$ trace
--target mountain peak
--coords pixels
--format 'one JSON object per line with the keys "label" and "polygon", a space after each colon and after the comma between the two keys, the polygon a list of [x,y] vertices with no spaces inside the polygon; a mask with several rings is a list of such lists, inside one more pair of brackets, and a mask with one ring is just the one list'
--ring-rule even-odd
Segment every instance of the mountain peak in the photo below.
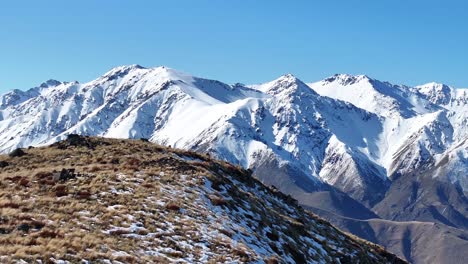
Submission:
{"label": "mountain peak", "polygon": [[281,83],[290,85],[295,84],[295,85],[300,84],[304,84],[302,81],[292,74],[290,73],[282,75],[280,77],[272,81],[273,82],[277,83]]}
{"label": "mountain peak", "polygon": [[130,74],[132,75],[142,75],[148,74],[159,79],[172,80],[181,80],[188,81],[193,78],[191,75],[181,72],[166,66],[163,66],[148,68],[143,67],[137,64],[127,65],[116,67],[104,74],[101,78],[104,78],[105,81],[110,81],[121,78]]}
{"label": "mountain peak", "polygon": [[419,85],[414,88],[416,88],[420,90],[451,90],[451,87],[448,85],[441,83],[434,82],[430,82],[422,85]]}
{"label": "mountain peak", "polygon": [[434,82],[431,82],[426,84],[418,86],[415,87],[419,93],[423,94],[426,98],[427,99],[433,103],[438,104],[446,104],[450,101],[452,96],[451,96],[453,88],[445,84],[438,83]]}
{"label": "mountain peak", "polygon": [[342,85],[346,86],[361,82],[362,81],[368,81],[373,80],[366,75],[360,75],[340,74],[336,74],[332,76],[325,79],[324,82],[327,83],[337,82]]}
{"label": "mountain peak", "polygon": [[293,75],[294,74],[288,73],[286,74],[285,74],[279,77],[278,79],[286,79],[294,81],[298,80],[298,78]]}
{"label": "mountain peak", "polygon": [[124,65],[115,67],[110,70],[111,71],[120,71],[125,70],[142,69],[146,69],[146,68],[140,65],[136,64],[132,64],[128,65]]}
{"label": "mountain peak", "polygon": [[131,65],[127,65],[115,67],[110,70],[103,75],[103,77],[106,77],[112,79],[118,78],[123,76],[127,74],[132,71],[136,70],[147,69],[137,64],[133,64]]}
{"label": "mountain peak", "polygon": [[63,83],[63,82],[58,81],[53,79],[50,79],[42,83],[39,87],[43,88],[54,87],[59,85]]}
{"label": "mountain peak", "polygon": [[311,89],[303,82],[299,79],[293,75],[288,73],[288,74],[283,75],[276,79],[270,82],[260,85],[257,89],[265,93],[276,96],[282,94],[289,96],[293,95],[304,94],[308,94],[319,95]]}
{"label": "mountain peak", "polygon": [[[189,74],[176,70],[176,69],[165,66],[160,66],[152,68],[151,69],[151,70],[161,74],[165,74],[174,78],[181,78],[190,76]],[[176,77],[177,76],[179,77]]]}

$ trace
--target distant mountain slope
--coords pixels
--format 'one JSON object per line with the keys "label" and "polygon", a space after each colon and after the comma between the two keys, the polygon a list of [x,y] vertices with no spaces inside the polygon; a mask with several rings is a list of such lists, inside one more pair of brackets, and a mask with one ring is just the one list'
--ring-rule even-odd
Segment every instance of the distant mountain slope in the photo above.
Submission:
{"label": "distant mountain slope", "polygon": [[13,262],[37,262],[76,263],[80,262],[171,263],[189,262],[204,263],[231,263],[235,262],[276,263],[405,263],[394,255],[371,243],[350,237],[314,215],[303,210],[290,197],[263,185],[246,171],[227,163],[214,160],[205,155],[162,147],[145,141],[133,140],[122,140],[71,136],[66,140],[47,147],[17,151],[14,157],[0,156],[0,206],[2,213],[0,220],[0,259],[2,263]]}
{"label": "distant mountain slope", "polygon": [[389,221],[382,219],[356,220],[358,219],[348,218],[322,211],[318,212],[323,217],[328,220],[333,222],[339,229],[345,230],[365,239],[385,246],[386,249],[398,255],[412,263],[420,264],[431,263],[465,263],[467,254],[466,249],[468,246],[468,231],[454,228],[438,223],[410,221],[404,222]]}

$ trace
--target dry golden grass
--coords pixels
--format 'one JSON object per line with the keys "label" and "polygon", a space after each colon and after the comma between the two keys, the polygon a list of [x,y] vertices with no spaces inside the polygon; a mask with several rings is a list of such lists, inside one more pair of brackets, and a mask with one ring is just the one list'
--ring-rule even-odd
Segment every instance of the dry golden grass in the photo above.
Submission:
{"label": "dry golden grass", "polygon": [[[49,147],[25,150],[26,156],[13,158],[1,155],[0,159],[8,162],[10,166],[0,169],[0,256],[9,256],[1,262],[19,259],[30,261],[37,259],[47,261],[51,258],[75,261],[79,259],[95,260],[106,259],[128,262],[136,261],[133,257],[112,255],[112,251],[138,252],[139,241],[132,239],[122,239],[121,235],[130,232],[124,229],[113,230],[107,234],[101,232],[115,226],[125,226],[128,222],[124,215],[146,210],[141,202],[150,195],[155,199],[161,195],[159,188],[161,182],[153,177],[163,172],[165,176],[161,177],[161,181],[177,184],[174,174],[179,172],[192,173],[190,177],[200,177],[201,170],[194,167],[182,168],[168,165],[171,161],[171,153],[161,146],[139,141],[124,141],[108,139],[88,139],[100,143],[93,149],[77,146],[69,146],[64,148],[59,144]],[[155,231],[160,226],[159,215],[133,215],[146,225],[148,230],[139,230],[137,234],[142,235]],[[64,169],[73,168],[77,174],[77,178],[64,181],[54,179],[54,175]],[[142,262],[162,260],[163,258],[157,256],[137,260]],[[136,181],[132,185],[121,179],[120,174],[129,175],[128,179]],[[123,205],[117,210],[109,210],[109,206]],[[137,171],[141,176],[134,176]]]}

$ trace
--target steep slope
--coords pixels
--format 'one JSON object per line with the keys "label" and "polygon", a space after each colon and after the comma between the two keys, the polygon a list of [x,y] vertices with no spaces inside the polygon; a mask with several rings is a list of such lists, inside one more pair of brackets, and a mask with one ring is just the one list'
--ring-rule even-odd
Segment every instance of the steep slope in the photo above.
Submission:
{"label": "steep slope", "polygon": [[[275,119],[276,123],[267,125],[263,127],[273,127],[273,133],[275,137],[275,144],[291,153],[293,162],[299,163],[295,167],[307,168],[306,173],[321,179],[325,182],[347,193],[352,197],[367,204],[371,204],[380,198],[387,188],[387,181],[381,168],[371,161],[362,158],[361,152],[371,153],[375,147],[372,143],[381,128],[380,120],[374,115],[343,102],[320,96],[312,91],[302,82],[291,75],[286,75],[272,82],[258,86],[255,88],[272,96],[267,102],[268,108]],[[355,169],[357,173],[350,173],[346,175],[339,173],[330,168],[329,164],[335,162],[342,162]],[[339,149],[329,147],[339,145]]]}
{"label": "steep slope", "polygon": [[461,228],[468,230],[468,200],[466,196],[468,156],[468,139],[461,144],[443,154],[442,158],[437,158],[438,162],[424,170],[411,174],[403,174],[394,180],[385,198],[374,207],[375,211],[384,218],[392,220],[416,220],[430,222],[437,222],[445,224],[449,226]]}
{"label": "steep slope", "polygon": [[466,90],[452,88],[446,85],[432,83],[416,87],[399,86],[375,80],[365,76],[336,75],[323,81],[308,85],[320,94],[350,102],[382,117],[383,127],[377,143],[378,148],[375,162],[385,168],[387,176],[393,181],[384,198],[373,209],[382,217],[393,220],[407,220],[434,221],[466,229],[467,215],[467,164],[468,149],[465,142],[468,137],[468,99]]}
{"label": "steep slope", "polygon": [[391,178],[394,173],[405,173],[410,169],[417,170],[424,166],[432,156],[441,153],[453,143],[461,138],[453,138],[454,125],[450,121],[449,117],[453,115],[444,108],[431,102],[414,88],[395,85],[385,82],[381,82],[365,76],[336,75],[322,81],[309,84],[310,87],[322,95],[346,101],[377,115],[382,118],[382,127],[376,145],[378,146],[374,157],[369,157],[386,169],[386,175]]}
{"label": "steep slope", "polygon": [[394,85],[387,82],[383,82],[361,75],[357,76],[345,75],[336,75],[322,81],[308,84],[312,89],[322,95],[346,101],[382,117],[383,127],[377,143],[378,147],[376,157],[370,157],[387,170],[387,176],[391,177],[395,174],[408,173],[419,170],[427,164],[431,162],[431,158],[442,154],[447,150],[465,140],[468,134],[468,96],[465,89],[455,89],[443,84],[431,83],[413,88],[405,86]]}
{"label": "steep slope", "polygon": [[227,163],[213,160],[207,156],[185,151],[164,148],[146,141],[93,138],[72,135],[66,140],[47,147],[16,151],[14,157],[1,156],[0,206],[2,213],[0,220],[0,259],[4,262],[29,262],[36,261],[47,262],[74,263],[84,261],[148,263],[171,263],[190,262],[213,263],[252,262],[261,263],[405,263],[372,243],[350,237],[297,205],[293,199],[263,185],[246,171]]}
{"label": "steep slope", "polygon": [[452,135],[453,141],[444,152],[437,156],[437,162],[434,163],[435,171],[438,175],[444,175],[449,181],[457,183],[465,194],[465,196],[468,192],[468,174],[465,172],[468,165],[468,89],[456,89],[443,84],[432,83],[416,87],[420,93],[424,95],[426,99],[441,106],[447,110],[447,120],[453,128]]}
{"label": "steep slope", "polygon": [[457,142],[462,141],[466,139],[468,127],[468,89],[456,89],[444,84],[431,83],[418,86],[415,89],[427,100],[442,107],[448,111],[447,117],[454,128],[454,141]]}

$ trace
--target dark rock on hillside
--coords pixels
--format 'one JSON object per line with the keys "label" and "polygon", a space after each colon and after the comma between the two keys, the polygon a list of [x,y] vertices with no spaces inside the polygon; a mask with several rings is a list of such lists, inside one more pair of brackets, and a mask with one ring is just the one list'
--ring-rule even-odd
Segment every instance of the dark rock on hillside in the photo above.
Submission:
{"label": "dark rock on hillside", "polygon": [[65,140],[53,144],[53,146],[55,146],[60,149],[65,149],[71,147],[85,147],[90,149],[94,149],[99,145],[108,144],[108,143],[101,141],[95,141],[89,140],[89,137],[81,135],[75,134],[69,134]]}
{"label": "dark rock on hillside", "polygon": [[21,157],[27,154],[22,150],[23,149],[18,148],[9,153],[9,156],[12,157]]}
{"label": "dark rock on hillside", "polygon": [[8,166],[10,164],[8,162],[4,161],[0,161],[0,168],[3,168]]}
{"label": "dark rock on hillside", "polygon": [[76,178],[77,176],[75,172],[75,169],[65,169],[65,168],[60,171],[62,172],[56,173],[53,176],[53,177],[55,181],[65,181]]}

